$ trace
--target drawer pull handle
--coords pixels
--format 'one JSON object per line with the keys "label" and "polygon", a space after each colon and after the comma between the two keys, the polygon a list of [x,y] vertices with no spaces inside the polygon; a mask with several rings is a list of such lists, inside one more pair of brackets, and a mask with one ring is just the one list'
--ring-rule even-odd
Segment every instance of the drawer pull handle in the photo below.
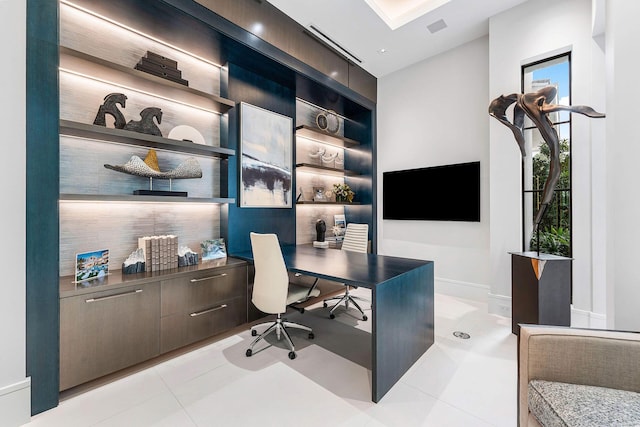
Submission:
{"label": "drawer pull handle", "polygon": [[195,283],[212,279],[223,277],[227,276],[227,273],[223,273],[219,275],[218,275],[201,278],[195,279],[190,279],[191,284],[192,283]]}
{"label": "drawer pull handle", "polygon": [[222,309],[227,307],[227,305],[226,304],[222,304],[222,305],[198,312],[191,313],[190,315],[191,317],[195,317],[208,313]]}
{"label": "drawer pull handle", "polygon": [[84,301],[87,303],[97,302],[101,301],[120,297],[124,296],[131,295],[143,292],[142,288],[141,289],[133,290],[128,292],[100,297],[95,298],[91,298]]}

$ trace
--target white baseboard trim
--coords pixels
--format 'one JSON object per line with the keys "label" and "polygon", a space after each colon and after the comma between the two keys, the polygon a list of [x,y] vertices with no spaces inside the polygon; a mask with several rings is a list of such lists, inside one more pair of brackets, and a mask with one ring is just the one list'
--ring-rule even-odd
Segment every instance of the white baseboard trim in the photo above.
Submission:
{"label": "white baseboard trim", "polygon": [[488,286],[475,283],[435,277],[434,282],[435,292],[438,293],[487,303],[487,296],[489,292],[489,288]]}
{"label": "white baseboard trim", "polygon": [[509,296],[488,293],[488,313],[510,318],[512,317],[512,298]]}
{"label": "white baseboard trim", "polygon": [[24,380],[17,383],[7,385],[0,388],[0,414],[2,414],[2,425],[13,426],[20,426],[29,422],[31,415],[31,389],[30,376]]}
{"label": "white baseboard trim", "polygon": [[575,308],[572,304],[571,309],[571,326],[574,327],[586,328],[601,329],[607,329],[606,315]]}

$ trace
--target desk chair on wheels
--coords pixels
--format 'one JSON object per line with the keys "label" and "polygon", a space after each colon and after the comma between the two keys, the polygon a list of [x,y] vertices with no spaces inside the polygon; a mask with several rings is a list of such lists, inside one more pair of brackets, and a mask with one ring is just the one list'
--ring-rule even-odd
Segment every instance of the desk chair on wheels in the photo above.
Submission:
{"label": "desk chair on wheels", "polygon": [[[347,251],[366,253],[368,252],[368,224],[348,223],[346,229],[341,249]],[[350,303],[361,313],[363,322],[368,319],[363,310],[355,300],[369,301],[361,297],[355,296],[350,293],[350,285],[345,284],[345,294],[329,298],[323,301],[323,305],[326,309],[328,305],[326,301],[337,300],[339,301],[331,308],[329,317],[334,320],[335,316],[334,311],[344,302],[345,308],[349,308]]]}
{"label": "desk chair on wheels", "polygon": [[[314,336],[311,328],[297,323],[287,321],[280,316],[286,311],[288,305],[299,303],[308,298],[318,296],[320,292],[316,287],[311,289],[307,287],[290,283],[288,273],[284,261],[277,234],[262,234],[251,232],[250,237],[254,260],[255,274],[252,296],[252,302],[260,310],[265,313],[277,315],[275,321],[258,324],[251,327],[251,336],[257,336],[246,351],[246,356],[250,357],[253,353],[254,346],[274,331],[278,340],[284,337],[290,350],[288,355],[291,360],[296,358],[295,348],[287,328],[297,328],[308,332],[308,338],[313,340]],[[270,325],[259,336],[257,329],[266,325]]]}

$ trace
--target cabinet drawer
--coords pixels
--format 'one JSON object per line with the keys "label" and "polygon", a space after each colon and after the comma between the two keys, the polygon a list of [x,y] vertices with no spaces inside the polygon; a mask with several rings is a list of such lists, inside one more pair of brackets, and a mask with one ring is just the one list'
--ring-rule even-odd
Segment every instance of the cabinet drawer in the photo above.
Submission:
{"label": "cabinet drawer", "polygon": [[156,282],[134,287],[130,287],[60,299],[60,391],[77,385],[130,366],[159,355],[159,315],[160,283]]}
{"label": "cabinet drawer", "polygon": [[246,299],[242,297],[220,302],[198,310],[166,316],[161,319],[161,353],[169,351],[221,333],[246,322]]}
{"label": "cabinet drawer", "polygon": [[161,316],[165,316],[197,311],[210,307],[217,302],[246,295],[246,266],[231,268],[197,272],[189,276],[162,281],[161,310]]}

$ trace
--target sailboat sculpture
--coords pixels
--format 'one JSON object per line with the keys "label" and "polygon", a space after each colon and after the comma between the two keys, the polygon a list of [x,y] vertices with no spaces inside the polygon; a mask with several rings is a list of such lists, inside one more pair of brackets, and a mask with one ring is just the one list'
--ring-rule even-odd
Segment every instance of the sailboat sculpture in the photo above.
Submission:
{"label": "sailboat sculpture", "polygon": [[175,168],[168,171],[162,172],[159,168],[156,151],[150,148],[144,160],[137,156],[133,155],[125,165],[114,165],[104,164],[104,167],[115,171],[137,176],[160,179],[177,179],[202,178],[202,170],[197,160],[193,157],[189,157]]}

